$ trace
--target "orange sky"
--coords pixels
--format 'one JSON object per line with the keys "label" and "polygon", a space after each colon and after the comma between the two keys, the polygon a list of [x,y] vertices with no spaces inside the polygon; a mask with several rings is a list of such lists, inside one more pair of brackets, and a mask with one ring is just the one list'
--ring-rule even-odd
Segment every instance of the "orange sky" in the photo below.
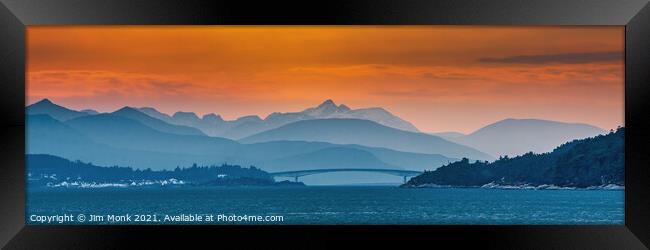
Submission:
{"label": "orange sky", "polygon": [[450,131],[471,132],[487,124],[506,118],[534,118],[589,123],[608,130],[624,123],[624,65],[623,61],[624,27],[534,27],[478,26],[240,26],[30,26],[27,32],[28,44],[27,103],[32,103],[44,98],[74,109],[92,108],[101,111],[112,111],[124,106],[150,106],[171,114],[176,111],[193,111],[200,115],[214,112],[229,120],[252,113],[264,117],[273,111],[290,112],[317,105],[327,98],[354,108],[381,106],[427,132]]}

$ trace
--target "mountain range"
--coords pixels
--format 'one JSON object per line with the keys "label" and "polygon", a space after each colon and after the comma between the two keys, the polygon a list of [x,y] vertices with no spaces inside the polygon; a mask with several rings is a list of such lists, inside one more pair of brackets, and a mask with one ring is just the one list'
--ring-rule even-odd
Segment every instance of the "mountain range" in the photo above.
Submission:
{"label": "mountain range", "polygon": [[[203,165],[228,163],[245,166],[254,165],[268,172],[305,169],[355,167],[364,168],[383,168],[417,170],[432,170],[464,157],[474,160],[493,160],[496,154],[547,150],[574,138],[587,137],[603,132],[599,129],[585,124],[572,124],[538,120],[519,120],[509,119],[493,124],[467,135],[457,133],[429,134],[418,132],[415,127],[381,108],[351,109],[343,104],[337,105],[329,99],[316,107],[293,113],[274,113],[263,119],[256,116],[246,116],[233,121],[225,121],[215,114],[209,114],[200,118],[192,112],[178,112],[170,116],[151,108],[124,107],[111,113],[102,113],[92,110],[75,111],[45,99],[26,107],[26,120],[27,154],[47,154],[106,166],[117,165],[137,168],[170,169],[195,163]],[[211,135],[218,130],[242,137],[238,141],[231,138]]]}
{"label": "mountain range", "polygon": [[249,143],[283,140],[298,141],[314,141],[327,142],[337,144],[354,144],[392,149],[400,151],[420,153],[429,153],[433,152],[455,158],[467,157],[472,159],[483,160],[492,160],[491,156],[469,147],[450,142],[439,137],[434,136],[422,133],[418,133],[395,129],[368,120],[354,119],[344,119],[335,118],[331,119],[321,119],[300,121],[288,124],[275,129],[266,131],[241,139],[240,142]]}
{"label": "mountain range", "polygon": [[59,105],[55,104],[48,99],[44,99],[40,101],[28,106],[26,109],[26,115],[33,115],[46,114],[57,120],[63,121],[92,114],[88,112],[83,112],[69,109]]}
{"label": "mountain range", "polygon": [[261,132],[279,127],[293,122],[305,120],[335,118],[346,118],[370,120],[383,125],[397,129],[415,132],[419,132],[417,128],[410,123],[394,115],[382,108],[377,108],[351,109],[343,104],[337,105],[331,100],[327,100],[316,107],[306,109],[300,112],[292,112],[284,113],[276,112],[269,115],[264,119],[254,115],[241,117],[235,120],[229,121],[225,120],[220,116],[213,113],[207,114],[200,118],[194,112],[176,112],[171,116],[158,111],[150,106],[138,109],[148,115],[171,124],[190,126],[199,129],[208,135],[228,138],[233,139],[240,139]]}
{"label": "mountain range", "polygon": [[205,135],[202,131],[194,127],[170,124],[150,116],[136,109],[129,107],[125,107],[112,113],[114,115],[134,120],[154,129],[162,132],[166,132],[174,134],[185,135]]}
{"label": "mountain range", "polygon": [[[406,152],[360,145],[340,145],[322,142],[286,141],[277,141],[245,144],[225,138],[207,136],[190,127],[169,124],[144,114],[136,109],[126,107],[114,112],[82,116],[62,121],[55,119],[46,112],[36,115],[27,115],[27,152],[33,154],[48,154],[110,166],[114,165],[129,166],[140,168],[167,169],[196,163],[203,164],[233,163],[243,165],[256,165],[268,171],[281,171],[293,168],[309,169],[325,166],[331,168],[357,166],[363,167],[425,170],[431,169],[457,159],[433,153],[429,154]],[[49,107],[56,113],[62,107],[52,103]],[[341,165],[341,159],[349,159],[348,165]]]}
{"label": "mountain range", "polygon": [[[126,120],[101,125],[95,129],[82,128],[90,122],[73,120],[63,123],[45,115],[28,116],[27,137],[27,154],[47,154],[104,166],[126,166],[141,169],[170,170],[180,166],[219,164],[235,164],[245,166],[255,166],[269,172],[308,169],[331,168],[375,168],[425,170],[430,170],[458,159],[432,154],[420,154],[354,145],[338,145],[319,142],[279,141],[250,144],[242,144],[223,138],[214,138],[205,136],[177,135],[162,133],[151,129],[142,136],[131,138],[134,143],[129,144],[130,135],[112,137],[106,136],[114,132],[110,130],[104,134],[99,132],[110,126],[124,129],[130,126],[139,130],[134,124],[118,125]],[[395,177],[378,174],[374,175],[350,173],[343,173],[338,176],[319,175],[306,181],[310,184],[344,184],[352,182],[383,183],[400,181]],[[107,117],[100,117],[99,121],[105,121]],[[138,141],[149,137],[153,138],[143,141]],[[188,139],[193,142],[182,142]],[[211,139],[222,139],[217,142]]]}

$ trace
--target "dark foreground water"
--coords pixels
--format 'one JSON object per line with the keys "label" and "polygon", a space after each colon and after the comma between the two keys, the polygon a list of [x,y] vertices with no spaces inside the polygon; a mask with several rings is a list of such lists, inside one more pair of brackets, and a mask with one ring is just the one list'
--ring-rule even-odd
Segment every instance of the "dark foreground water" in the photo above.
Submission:
{"label": "dark foreground water", "polygon": [[[144,188],[58,189],[29,190],[27,201],[27,224],[59,224],[55,219],[65,220],[64,224],[78,224],[80,214],[84,224],[307,224],[622,224],[624,220],[624,190],[514,190],[467,188],[437,188],[407,189],[394,187],[340,186],[314,186],[310,187],[220,187],[198,188],[186,187]],[[91,215],[102,217],[102,221],[89,222]],[[202,222],[196,222],[195,214],[200,214]],[[67,219],[51,215],[69,215]],[[206,221],[211,214],[213,221]],[[39,222],[48,219],[52,221]]]}

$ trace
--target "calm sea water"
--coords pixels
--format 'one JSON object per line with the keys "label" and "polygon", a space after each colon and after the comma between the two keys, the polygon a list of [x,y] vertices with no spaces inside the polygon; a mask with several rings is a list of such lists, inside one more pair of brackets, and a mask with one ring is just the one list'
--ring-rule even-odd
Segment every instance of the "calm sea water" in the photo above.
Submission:
{"label": "calm sea water", "polygon": [[[164,216],[198,214],[203,215],[224,216],[282,216],[282,222],[229,221],[198,222],[202,224],[624,224],[624,191],[598,190],[514,190],[467,188],[433,188],[411,189],[383,186],[311,186],[307,187],[198,187],[71,189],[46,189],[29,191],[27,199],[27,224],[42,224],[30,220],[31,215],[54,215],[69,214],[75,217],[82,213],[86,218],[85,224],[194,224],[190,222],[162,222]],[[91,214],[104,216],[113,215],[135,214],[154,215],[158,222],[87,222]],[[76,220],[65,224],[81,223]]]}

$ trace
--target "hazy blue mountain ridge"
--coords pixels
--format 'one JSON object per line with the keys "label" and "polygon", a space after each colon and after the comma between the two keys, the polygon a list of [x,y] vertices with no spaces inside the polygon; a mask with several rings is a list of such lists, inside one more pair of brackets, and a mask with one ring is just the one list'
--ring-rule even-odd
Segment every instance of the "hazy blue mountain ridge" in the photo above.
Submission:
{"label": "hazy blue mountain ridge", "polygon": [[281,168],[285,171],[313,169],[355,168],[392,169],[401,169],[401,167],[388,164],[380,160],[372,154],[366,151],[360,149],[344,147],[331,147],[308,153],[280,158],[266,162],[265,165],[271,168]]}
{"label": "hazy blue mountain ridge", "polygon": [[531,151],[537,153],[549,152],[559,145],[568,141],[590,137],[605,133],[606,131],[600,128],[586,124],[576,123],[566,123],[553,121],[534,119],[505,119],[486,126],[466,136],[454,137],[447,138],[448,140],[475,148],[496,157],[505,155],[514,156],[523,154]]}
{"label": "hazy blue mountain ridge", "polygon": [[157,130],[163,132],[182,135],[206,135],[198,129],[193,127],[178,125],[173,125],[145,114],[138,110],[131,107],[125,107],[110,114],[122,117],[137,121],[149,127]]}
{"label": "hazy blue mountain ridge", "polygon": [[[514,153],[551,149],[573,138],[580,138],[604,132],[598,128],[584,124],[573,124],[531,119],[507,119],[487,126],[469,135],[454,133],[437,134],[447,138],[392,128],[370,120],[340,118],[314,119],[314,117],[335,117],[339,115],[378,109],[374,108],[353,110],[343,104],[339,105],[329,100],[316,107],[293,113],[274,113],[263,119],[256,116],[246,116],[233,121],[225,121],[217,114],[207,114],[200,118],[193,112],[177,112],[171,117],[152,108],[137,108],[125,107],[112,113],[99,113],[93,110],[77,111],[66,108],[45,99],[27,107],[27,154],[51,154],[70,159],[109,165],[131,166],[137,168],[168,169],[195,163],[203,165],[229,163],[247,166],[255,165],[269,171],[282,171],[303,166],[310,168],[314,166],[349,167],[353,165],[374,168],[388,167],[415,170],[432,170],[464,157],[483,160],[495,159],[489,155],[473,148],[472,144],[490,151],[517,149]],[[264,131],[238,141],[217,137],[206,136],[196,124],[206,124],[238,137],[258,131]],[[535,140],[543,140],[542,148],[536,148]],[[191,125],[177,125],[174,118]]]}
{"label": "hazy blue mountain ridge", "polygon": [[[309,157],[317,157],[318,153],[311,152],[333,147],[345,147],[370,152],[386,164],[402,165],[407,164],[409,169],[419,170],[426,169],[434,169],[453,159],[438,155],[417,154],[377,148],[372,148],[356,145],[339,145],[315,142],[295,142],[283,141],[254,144],[241,144],[226,139],[203,136],[179,135],[160,132],[133,120],[112,114],[101,114],[75,119],[62,123],[46,115],[28,116],[27,120],[28,144],[28,153],[57,155],[70,159],[87,161],[105,165],[115,164],[140,168],[165,169],[194,163],[205,164],[232,163],[243,165],[257,165],[268,170],[283,170],[283,166],[268,163],[276,159],[312,153]],[[315,161],[307,157],[302,157],[306,166]]]}
{"label": "hazy blue mountain ridge", "polygon": [[226,153],[229,148],[238,145],[238,143],[224,138],[212,137],[197,135],[183,135],[171,134],[158,131],[134,120],[111,114],[100,114],[98,115],[82,117],[66,121],[65,124],[84,134],[96,142],[119,148],[147,150],[161,152],[195,154],[215,154]]}
{"label": "hazy blue mountain ridge", "polygon": [[55,104],[48,99],[44,99],[40,101],[28,106],[26,109],[26,114],[31,115],[46,114],[59,121],[64,121],[75,118],[89,115],[89,113],[72,110],[59,105]]}
{"label": "hazy blue mountain ridge", "polygon": [[327,100],[316,107],[306,109],[299,112],[276,112],[272,113],[263,119],[257,116],[244,116],[232,121],[223,120],[220,116],[213,114],[208,114],[200,118],[194,113],[190,112],[177,112],[171,116],[158,111],[153,108],[148,107],[140,108],[143,113],[172,124],[191,126],[199,129],[208,135],[234,139],[238,139],[298,121],[315,119],[336,118],[350,118],[371,120],[386,126],[408,131],[418,132],[418,129],[410,123],[394,115],[382,108],[372,108],[352,109],[342,104],[337,106],[332,100]]}
{"label": "hazy blue mountain ridge", "polygon": [[467,157],[472,159],[485,160],[493,160],[491,156],[469,147],[451,142],[435,136],[390,128],[368,120],[354,119],[317,119],[313,120],[307,120],[291,123],[281,127],[244,138],[238,141],[245,143],[251,143],[284,140],[297,141],[312,141],[327,142],[337,144],[354,144],[366,146],[387,148],[399,151],[429,154],[441,154],[448,157],[457,158]]}

